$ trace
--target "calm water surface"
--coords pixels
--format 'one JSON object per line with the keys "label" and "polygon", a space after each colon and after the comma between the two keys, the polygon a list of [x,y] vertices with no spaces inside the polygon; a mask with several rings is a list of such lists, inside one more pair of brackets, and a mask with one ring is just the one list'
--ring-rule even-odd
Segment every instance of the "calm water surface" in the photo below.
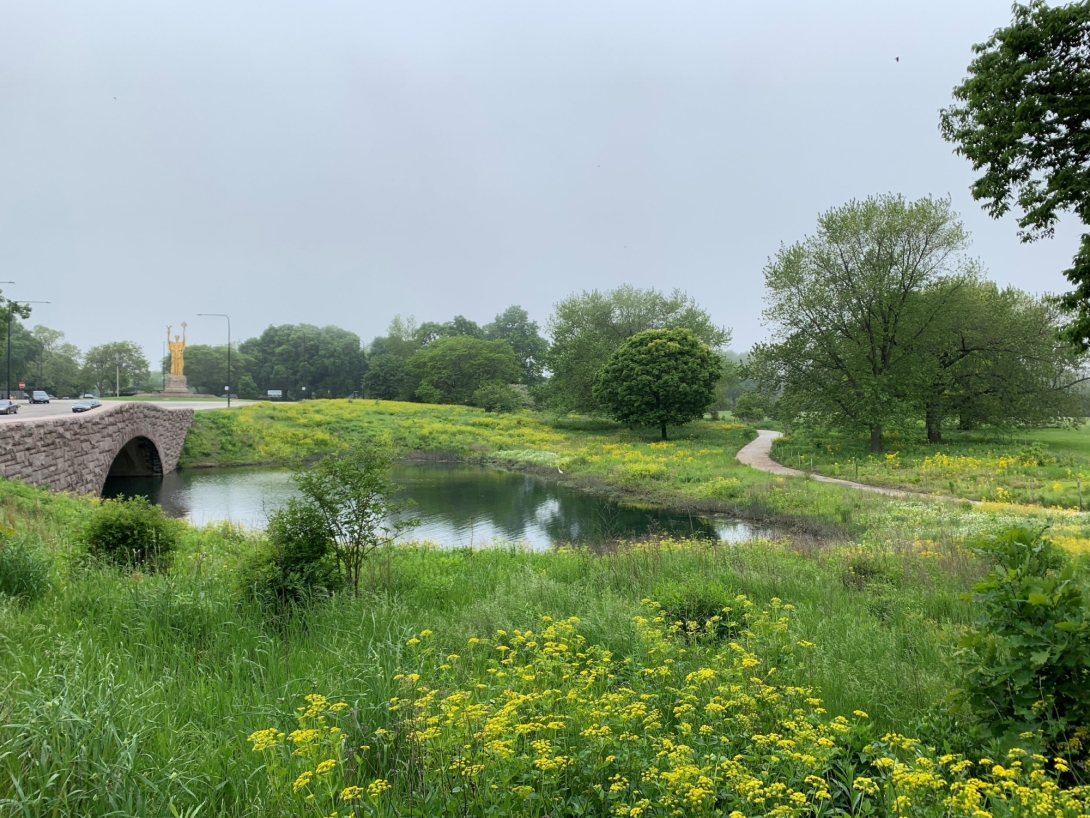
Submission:
{"label": "calm water surface", "polygon": [[[545,549],[554,544],[575,543],[585,544],[657,534],[738,540],[772,535],[776,532],[729,518],[694,516],[678,510],[629,506],[586,494],[543,478],[464,464],[428,464],[402,464],[393,468],[391,478],[402,487],[401,496],[415,502],[406,514],[421,519],[421,525],[407,533],[406,539],[425,539],[450,547],[483,545],[500,541],[524,542],[532,548]],[[262,529],[269,515],[295,493],[289,471],[266,469],[211,469],[176,472],[160,478],[109,478],[104,496],[141,494],[160,504],[168,514],[199,524],[226,520]]]}

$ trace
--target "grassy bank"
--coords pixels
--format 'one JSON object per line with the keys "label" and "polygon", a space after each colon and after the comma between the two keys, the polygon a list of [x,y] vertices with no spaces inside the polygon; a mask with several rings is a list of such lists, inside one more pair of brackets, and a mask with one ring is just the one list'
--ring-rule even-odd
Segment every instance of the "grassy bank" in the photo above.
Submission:
{"label": "grassy bank", "polygon": [[948,432],[941,444],[926,444],[919,434],[905,435],[896,433],[887,436],[885,453],[875,456],[869,452],[869,438],[857,435],[799,430],[774,442],[773,457],[783,464],[831,475],[875,485],[903,488],[941,496],[1079,510],[1088,508],[1090,498],[1090,425],[1074,429],[1039,429],[1007,434],[976,432]]}
{"label": "grassy bank", "polygon": [[[599,663],[608,650],[617,673],[644,696],[663,697],[701,667],[731,678],[730,649],[714,640],[662,636],[646,600],[660,601],[671,620],[713,616],[724,606],[752,606],[747,633],[732,631],[764,696],[805,686],[822,704],[804,704],[816,726],[841,716],[853,725],[844,735],[877,737],[890,730],[956,745],[965,738],[937,705],[954,685],[946,661],[953,639],[974,613],[960,595],[982,568],[952,541],[911,548],[843,546],[814,549],[756,540],[741,548],[669,541],[628,546],[606,556],[573,549],[548,554],[509,549],[442,551],[422,545],[397,548],[374,560],[362,598],[336,597],[287,625],[271,623],[260,609],[239,601],[234,582],[237,565],[256,544],[254,536],[225,527],[187,528],[170,574],[126,573],[89,563],[81,555],[79,531],[90,503],[0,482],[0,516],[16,533],[6,543],[46,565],[48,587],[34,598],[0,598],[0,815],[278,815],[275,758],[253,751],[246,737],[270,725],[290,733],[296,706],[311,693],[348,705],[340,724],[361,758],[336,768],[341,786],[389,782],[391,789],[362,799],[351,814],[463,814],[451,806],[422,809],[412,770],[429,762],[416,756],[394,698],[425,696],[428,689],[481,691],[482,704],[505,701],[511,687],[534,685],[558,667],[528,647],[522,653],[535,669],[503,682],[495,646],[526,644],[526,632],[578,617],[577,633],[560,634]],[[684,740],[687,719],[667,714],[659,728],[643,727],[656,743]],[[600,744],[576,733],[566,738],[568,751],[599,752]],[[759,696],[746,706],[759,721],[781,712]],[[511,812],[543,814],[520,795]],[[637,669],[660,667],[668,677],[661,684]],[[606,765],[591,775],[609,789],[612,774]],[[538,769],[545,798],[558,783]],[[715,812],[713,800],[705,799],[686,813]],[[616,686],[604,678],[599,706]],[[421,675],[407,692],[405,672]]]}
{"label": "grassy bank", "polygon": [[537,472],[591,491],[608,493],[623,500],[650,502],[701,512],[719,512],[778,525],[825,540],[856,541],[869,547],[928,548],[927,543],[950,542],[972,533],[1022,521],[1037,526],[1051,526],[1055,537],[1072,550],[1090,550],[1090,521],[1083,515],[1055,508],[993,503],[973,509],[955,502],[897,500],[802,479],[775,477],[738,464],[735,452],[755,435],[753,428],[730,421],[699,421],[674,431],[675,440],[658,442],[655,430],[633,431],[607,421],[552,418],[538,414],[494,415],[475,408],[381,401],[314,401],[300,404],[259,404],[236,410],[198,412],[181,458],[183,468],[269,464],[296,464],[345,447],[380,444],[425,457],[453,458]]}

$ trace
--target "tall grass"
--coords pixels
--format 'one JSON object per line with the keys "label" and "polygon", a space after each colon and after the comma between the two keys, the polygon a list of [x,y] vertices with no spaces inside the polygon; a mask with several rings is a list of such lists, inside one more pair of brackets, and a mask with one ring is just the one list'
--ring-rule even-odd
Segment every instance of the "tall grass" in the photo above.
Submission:
{"label": "tall grass", "polygon": [[756,541],[739,547],[671,541],[625,546],[605,555],[579,549],[534,554],[518,547],[446,551],[423,545],[395,548],[373,559],[362,598],[337,597],[292,620],[270,621],[262,610],[240,601],[233,583],[233,569],[254,543],[252,536],[227,527],[188,528],[171,574],[127,573],[85,562],[74,529],[86,513],[86,503],[0,483],[0,506],[13,526],[34,538],[52,562],[56,586],[38,600],[0,602],[0,815],[173,815],[264,815],[269,784],[245,738],[260,725],[289,724],[293,707],[306,693],[319,692],[349,703],[361,734],[392,724],[387,702],[398,690],[393,676],[404,666],[407,637],[430,628],[440,650],[459,650],[471,636],[531,626],[543,615],[580,618],[587,639],[624,657],[632,649],[641,600],[670,594],[744,593],[760,604],[777,597],[796,606],[793,635],[818,645],[785,679],[819,688],[831,713],[867,710],[881,729],[905,730],[951,689],[943,658],[954,633],[972,614],[958,596],[977,570],[953,547],[926,555],[910,549],[793,549],[785,544]]}

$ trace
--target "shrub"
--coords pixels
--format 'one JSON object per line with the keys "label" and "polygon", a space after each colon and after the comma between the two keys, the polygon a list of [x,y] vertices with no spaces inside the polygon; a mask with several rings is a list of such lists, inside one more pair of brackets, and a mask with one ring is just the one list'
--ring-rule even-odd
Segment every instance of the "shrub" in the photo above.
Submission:
{"label": "shrub", "polygon": [[681,584],[671,583],[657,587],[655,596],[659,600],[664,623],[679,633],[690,636],[694,634],[709,635],[715,639],[734,638],[747,621],[746,605],[735,600],[736,595],[719,583],[692,581]]}
{"label": "shrub", "polygon": [[959,699],[998,736],[1014,736],[1028,731],[1039,732],[1056,751],[1086,757],[1090,723],[1090,625],[1082,579],[1061,549],[1028,528],[1012,528],[995,535],[981,537],[974,543],[975,551],[996,563],[986,577],[974,585],[971,597],[981,610],[977,623],[960,639],[955,658],[963,673]]}
{"label": "shrub", "polygon": [[770,413],[772,408],[770,399],[754,390],[744,393],[737,398],[732,413],[736,418],[749,422],[758,422],[765,419]]}
{"label": "shrub", "polygon": [[482,384],[472,395],[471,404],[490,412],[512,412],[522,407],[523,403],[523,397],[513,386],[498,380],[491,380]]}
{"label": "shrub", "polygon": [[50,586],[49,565],[45,558],[23,540],[16,540],[12,529],[0,527],[0,594],[27,601],[32,601],[41,597],[47,592]]}
{"label": "shrub", "polygon": [[344,454],[327,456],[308,469],[297,472],[293,478],[303,498],[303,502],[317,513],[347,583],[358,597],[362,569],[367,557],[376,549],[393,543],[401,532],[417,524],[417,520],[399,520],[396,516],[407,504],[392,499],[397,487],[388,478],[392,454],[380,449],[358,449]]}
{"label": "shrub", "polygon": [[160,507],[141,497],[104,500],[85,526],[84,537],[89,553],[120,565],[166,565],[176,545],[179,524],[164,515]]}
{"label": "shrub", "polygon": [[282,606],[298,604],[330,595],[342,584],[333,551],[333,543],[321,512],[313,506],[292,497],[286,505],[271,515],[265,539],[258,550],[244,563],[240,575],[240,583],[245,595],[268,605]]}

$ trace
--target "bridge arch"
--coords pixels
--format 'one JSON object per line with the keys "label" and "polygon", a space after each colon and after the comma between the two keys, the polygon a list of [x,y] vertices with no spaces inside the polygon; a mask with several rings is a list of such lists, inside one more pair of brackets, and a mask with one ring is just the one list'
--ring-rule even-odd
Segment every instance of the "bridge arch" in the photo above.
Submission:
{"label": "bridge arch", "polygon": [[0,476],[63,491],[84,494],[100,494],[108,474],[138,476],[169,473],[174,470],[193,417],[193,409],[167,409],[153,404],[131,402],[109,405],[84,414],[11,420],[0,423]]}
{"label": "bridge arch", "polygon": [[122,446],[113,459],[105,477],[134,477],[161,476],[163,472],[162,463],[158,448],[152,439],[139,434],[131,439]]}

